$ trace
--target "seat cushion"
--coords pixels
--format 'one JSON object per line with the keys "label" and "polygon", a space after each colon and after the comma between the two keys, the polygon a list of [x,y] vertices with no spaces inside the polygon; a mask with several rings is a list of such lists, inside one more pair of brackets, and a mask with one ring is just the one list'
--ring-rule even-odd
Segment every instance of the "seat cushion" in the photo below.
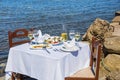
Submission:
{"label": "seat cushion", "polygon": [[68,77],[78,77],[85,78],[83,77],[87,78],[85,77],[90,78],[95,78],[95,76],[92,71],[91,68],[92,67],[89,67],[78,71],[74,74]]}

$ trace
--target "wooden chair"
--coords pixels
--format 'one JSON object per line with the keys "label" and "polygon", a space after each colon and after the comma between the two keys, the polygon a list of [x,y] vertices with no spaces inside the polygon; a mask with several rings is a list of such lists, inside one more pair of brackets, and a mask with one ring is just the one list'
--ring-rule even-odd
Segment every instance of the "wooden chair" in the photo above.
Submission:
{"label": "wooden chair", "polygon": [[[99,44],[101,44],[101,40],[97,39],[96,37],[92,37],[91,48],[91,55],[92,53],[91,59],[92,59],[92,56],[94,58],[94,62],[96,58],[95,59],[96,53],[96,46]],[[93,62],[92,60],[90,61],[90,66],[92,66]]]}
{"label": "wooden chair", "polygon": [[[27,39],[28,34],[28,30],[24,29],[16,29],[16,30],[12,32],[13,31],[8,31],[8,35],[9,45],[10,48],[14,46],[18,45],[29,42],[31,40],[24,39],[22,39],[26,37]],[[12,78],[11,76],[12,80],[15,80],[16,75],[18,77],[16,78],[20,78],[16,80],[23,80],[22,77],[22,75],[18,73],[12,72]],[[16,40],[13,39],[18,39]],[[31,28],[31,30],[32,30],[32,29]]]}
{"label": "wooden chair", "polygon": [[[14,46],[18,45],[29,42],[31,40],[22,40],[23,37],[27,37],[28,35],[28,30],[24,29],[16,29],[16,30],[12,32],[13,31],[8,31],[9,47],[10,47],[10,48]],[[19,40],[16,40],[16,41],[12,39],[18,39],[19,37]]]}
{"label": "wooden chair", "polygon": [[[94,39],[96,38],[93,38],[92,43],[91,56],[90,62],[90,66],[89,67],[82,70],[77,71],[76,73],[70,76],[65,78],[65,80],[98,80],[99,74],[99,70],[100,60],[101,46],[99,43],[100,42]],[[96,57],[93,55],[96,54]]]}

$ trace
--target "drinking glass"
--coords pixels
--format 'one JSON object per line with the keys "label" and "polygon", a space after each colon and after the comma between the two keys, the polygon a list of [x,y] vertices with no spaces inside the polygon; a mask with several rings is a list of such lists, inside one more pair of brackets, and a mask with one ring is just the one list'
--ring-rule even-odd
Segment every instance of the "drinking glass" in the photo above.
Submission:
{"label": "drinking glass", "polygon": [[67,41],[68,37],[66,28],[65,24],[62,24],[62,31],[61,36],[63,41]]}
{"label": "drinking glass", "polygon": [[67,38],[67,34],[68,33],[65,32],[61,33],[61,36],[63,40],[63,41],[67,41],[68,37]]}
{"label": "drinking glass", "polygon": [[76,32],[75,35],[75,40],[78,41],[79,41],[80,37],[81,37],[80,32]]}
{"label": "drinking glass", "polygon": [[38,42],[38,38],[39,34],[37,30],[34,30],[33,32],[33,36],[36,44]]}
{"label": "drinking glass", "polygon": [[32,42],[31,42],[33,38],[33,32],[32,31],[28,31],[28,37],[30,40],[29,44],[32,44]]}
{"label": "drinking glass", "polygon": [[31,41],[33,38],[33,33],[34,32],[30,31],[28,33],[28,37]]}
{"label": "drinking glass", "polygon": [[69,36],[71,40],[74,38],[75,34],[75,30],[69,30]]}

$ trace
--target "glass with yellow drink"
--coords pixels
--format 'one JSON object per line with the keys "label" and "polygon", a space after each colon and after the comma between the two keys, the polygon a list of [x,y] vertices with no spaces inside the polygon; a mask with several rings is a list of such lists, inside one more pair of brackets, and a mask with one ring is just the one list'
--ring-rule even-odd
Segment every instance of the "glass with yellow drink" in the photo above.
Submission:
{"label": "glass with yellow drink", "polygon": [[62,32],[64,33],[61,33],[61,38],[62,36],[63,41],[67,41],[68,37],[66,32]]}

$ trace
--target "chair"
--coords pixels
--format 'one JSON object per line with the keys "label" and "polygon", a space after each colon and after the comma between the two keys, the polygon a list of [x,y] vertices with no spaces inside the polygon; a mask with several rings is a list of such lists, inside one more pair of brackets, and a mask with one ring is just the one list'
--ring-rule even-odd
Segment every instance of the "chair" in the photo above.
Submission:
{"label": "chair", "polygon": [[[91,54],[92,52],[91,60],[93,56],[95,62],[96,57],[95,59],[96,53],[96,46],[99,44],[101,44],[101,40],[96,38],[97,37],[92,37],[91,48]],[[92,66],[93,62],[94,61],[90,60],[90,66]]]}
{"label": "chair", "polygon": [[[30,40],[24,39],[22,38],[27,38],[28,34],[28,30],[24,29],[16,29],[16,30],[12,32],[13,31],[8,31],[8,35],[9,45],[10,48],[15,46],[18,45],[25,43],[30,42]],[[15,80],[15,76],[17,76],[18,77],[19,75],[19,80],[22,80],[22,75],[18,73],[12,72],[12,78],[11,76],[12,80]],[[31,28],[31,30],[32,30],[32,29]],[[15,39],[15,40],[14,41],[14,39]]]}
{"label": "chair", "polygon": [[[16,29],[16,30],[12,32],[13,31],[8,31],[9,47],[10,47],[10,48],[14,46],[18,45],[29,42],[31,40],[22,40],[23,37],[27,37],[28,35],[28,30],[24,29]],[[16,41],[12,39],[17,39],[17,40]],[[18,41],[18,37],[19,39]],[[20,41],[20,39],[21,39],[21,40]]]}
{"label": "chair", "polygon": [[[93,37],[92,44],[91,55],[90,62],[90,66],[89,67],[78,71],[74,74],[65,78],[65,80],[98,80],[99,72],[100,58],[101,49],[101,45],[100,45],[99,41],[94,38]],[[96,56],[93,55],[96,54]]]}

